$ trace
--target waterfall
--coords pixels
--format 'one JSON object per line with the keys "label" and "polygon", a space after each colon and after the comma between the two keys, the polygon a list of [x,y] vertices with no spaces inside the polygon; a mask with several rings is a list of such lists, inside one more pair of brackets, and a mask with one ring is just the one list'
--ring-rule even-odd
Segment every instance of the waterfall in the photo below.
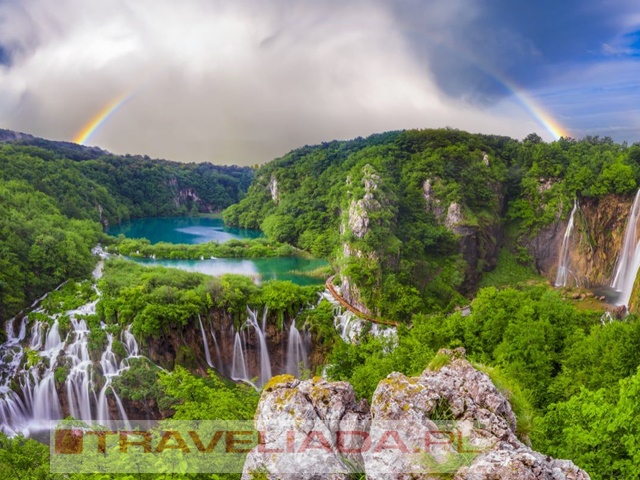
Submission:
{"label": "waterfall", "polygon": [[[334,327],[341,337],[347,343],[357,343],[358,339],[365,329],[367,322],[354,314],[348,310],[344,309],[328,290],[326,290],[320,294],[320,301],[326,300],[334,306]],[[397,344],[397,329],[394,327],[388,327],[375,324],[371,324],[368,333],[373,336],[380,338],[384,338],[389,340],[389,345]]]}
{"label": "waterfall", "polygon": [[125,329],[123,330],[122,337],[122,342],[128,355],[128,358],[136,358],[140,357],[139,353],[139,348],[134,336],[131,332],[132,325],[130,325]]}
{"label": "waterfall", "polygon": [[203,326],[200,313],[198,313],[199,324],[202,337],[203,341],[205,356],[207,363],[210,367],[214,368],[211,358],[204,326]]}
{"label": "waterfall", "polygon": [[640,214],[640,189],[637,193],[626,224],[622,250],[617,262],[615,273],[611,286],[615,290],[621,292],[616,304],[620,305],[628,305],[640,264],[640,245],[638,242],[636,233]]}
{"label": "waterfall", "polygon": [[243,345],[239,332],[235,332],[231,373],[231,379],[236,380],[250,381],[248,376],[247,369],[244,352]]}
{"label": "waterfall", "polygon": [[75,418],[88,422],[92,420],[91,404],[92,406],[91,398],[95,398],[95,390],[93,380],[93,364],[90,357],[88,347],[88,340],[89,330],[84,319],[79,320],[73,317],[71,321],[73,329],[71,335],[73,339],[66,348],[66,356],[71,368],[65,383],[69,405],[70,415]]}
{"label": "waterfall", "polygon": [[[114,338],[111,333],[107,333],[107,344],[100,356],[99,368],[91,359],[88,342],[90,331],[83,316],[95,314],[97,299],[76,309],[51,316],[49,321],[42,318],[47,314],[40,308],[32,311],[39,314],[38,320],[29,321],[30,313],[22,318],[19,328],[15,328],[16,320],[11,318],[6,324],[7,339],[0,347],[0,430],[9,435],[26,434],[50,428],[49,421],[61,419],[68,414],[77,419],[90,422],[96,418],[110,423],[108,396],[112,396],[120,419],[127,422],[127,416],[121,400],[112,385],[112,380],[129,368],[129,360],[140,356],[138,345],[131,331],[131,325],[123,330],[121,339],[128,356],[119,363],[113,349]],[[56,387],[56,371],[60,368],[67,369],[64,384],[68,408],[63,411]],[[60,333],[60,320],[63,316],[69,319],[70,332],[63,339]],[[103,384],[100,393],[96,394],[101,376]],[[29,352],[28,358],[22,344],[26,344]],[[19,391],[12,390],[12,384],[18,385]]]}
{"label": "waterfall", "polygon": [[571,237],[574,227],[574,218],[575,214],[578,209],[578,204],[577,200],[574,200],[574,205],[570,215],[569,219],[563,238],[559,259],[555,284],[556,287],[562,287],[566,286],[570,275],[577,279],[569,267],[570,259],[570,243]]}
{"label": "waterfall", "polygon": [[[10,388],[11,381],[15,377],[24,356],[24,352],[20,345],[20,336],[15,336],[14,325],[16,319],[10,319],[6,324],[7,341],[0,346],[0,359],[1,363],[0,376],[0,430],[11,435],[24,429],[26,425],[26,420],[28,413],[25,405],[19,395]],[[26,317],[22,319],[22,324],[26,324]]]}
{"label": "waterfall", "polygon": [[128,423],[128,418],[121,401],[115,390],[112,386],[112,382],[113,378],[118,376],[129,367],[119,368],[116,357],[112,350],[113,340],[113,335],[108,333],[108,343],[106,348],[101,357],[100,364],[102,371],[104,380],[104,384],[98,396],[97,409],[97,419],[108,426],[111,420],[108,407],[107,395],[107,391],[110,390],[114,397],[119,414],[126,426]]}
{"label": "waterfall", "polygon": [[258,338],[259,345],[258,360],[259,371],[258,386],[261,386],[268,382],[272,376],[270,358],[265,334],[266,328],[266,322],[267,310],[264,311],[261,325],[258,324],[257,316],[257,312],[247,308],[248,314],[247,321],[247,325],[252,326]]}
{"label": "waterfall", "polygon": [[304,340],[298,329],[295,327],[295,320],[293,320],[289,331],[286,355],[286,373],[290,374],[300,379],[301,371],[301,365],[304,370],[309,369],[308,360],[308,355]]}
{"label": "waterfall", "polygon": [[221,374],[224,374],[223,368],[223,364],[219,345],[217,340],[216,335],[211,324],[211,322],[209,326],[210,328],[210,332],[213,340],[216,358],[217,365],[216,367]]}

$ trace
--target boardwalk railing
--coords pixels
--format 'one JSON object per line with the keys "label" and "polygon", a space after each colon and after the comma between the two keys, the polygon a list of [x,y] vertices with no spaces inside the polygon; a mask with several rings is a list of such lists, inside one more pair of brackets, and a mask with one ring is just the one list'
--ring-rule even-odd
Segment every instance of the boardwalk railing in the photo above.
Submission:
{"label": "boardwalk railing", "polygon": [[335,278],[335,274],[326,280],[325,284],[327,288],[331,294],[341,306],[348,310],[358,317],[362,319],[376,324],[394,327],[398,327],[398,323],[390,321],[377,318],[365,313],[354,307],[350,304],[338,293],[333,284],[333,279]]}

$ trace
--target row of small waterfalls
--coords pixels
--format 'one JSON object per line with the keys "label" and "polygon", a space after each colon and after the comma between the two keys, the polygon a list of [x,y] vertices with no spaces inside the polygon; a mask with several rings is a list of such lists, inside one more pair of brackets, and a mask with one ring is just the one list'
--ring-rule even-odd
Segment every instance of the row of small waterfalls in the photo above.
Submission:
{"label": "row of small waterfalls", "polygon": [[[24,316],[9,320],[5,326],[7,340],[0,347],[0,430],[10,435],[21,434],[28,436],[49,429],[52,422],[69,416],[88,423],[94,422],[108,426],[116,420],[128,422],[129,416],[114,384],[115,379],[131,368],[132,359],[143,358],[130,325],[114,335],[103,322],[100,327],[105,331],[106,339],[99,355],[91,350],[87,316],[95,315],[100,293],[94,285],[98,297],[79,308],[49,317],[39,305],[46,296],[35,302]],[[304,327],[296,327],[295,319],[283,327],[282,336],[286,339],[285,362],[274,362],[267,341],[267,309],[260,316],[257,310],[248,308],[246,318],[242,326],[215,330],[211,319],[203,319],[199,314],[195,327],[200,333],[206,364],[228,378],[250,384],[257,389],[263,386],[273,375],[285,373],[300,377],[310,370],[311,333]],[[319,300],[326,299],[334,305],[334,324],[339,334],[347,341],[354,341],[366,323],[344,310],[327,290]],[[114,353],[114,340],[119,341],[123,348]]]}
{"label": "row of small waterfalls", "polygon": [[[640,223],[640,189],[636,195],[627,218],[621,249],[616,261],[613,275],[609,287],[617,293],[615,304],[628,307],[640,265],[640,239],[638,233],[638,227]],[[576,223],[576,217],[581,212],[579,203],[576,198],[573,205],[561,245],[555,282],[555,287],[563,287],[571,285],[582,286],[580,278],[572,268],[571,253],[574,246],[572,241]]]}
{"label": "row of small waterfalls", "polygon": [[[56,372],[63,372],[67,404],[66,413],[76,419],[88,422],[95,420],[108,424],[111,419],[107,396],[112,395],[122,421],[128,419],[121,401],[112,384],[112,380],[130,367],[130,360],[139,356],[137,343],[129,328],[123,330],[120,339],[127,355],[119,362],[112,349],[114,334],[106,333],[107,344],[96,365],[91,359],[89,347],[90,331],[84,317],[95,314],[97,299],[78,308],[64,313],[70,324],[69,332],[62,339],[60,325],[60,315],[51,316],[50,322],[39,320],[30,321],[26,314],[21,320],[11,319],[6,324],[7,341],[0,346],[0,427],[8,434],[21,433],[27,435],[34,431],[47,430],[51,421],[65,417],[56,386]],[[30,313],[44,313],[39,307]]]}

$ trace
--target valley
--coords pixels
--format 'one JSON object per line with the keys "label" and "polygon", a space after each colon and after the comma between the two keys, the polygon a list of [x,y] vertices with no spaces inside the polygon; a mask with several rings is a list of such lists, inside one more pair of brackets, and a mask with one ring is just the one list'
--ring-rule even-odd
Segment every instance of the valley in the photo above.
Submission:
{"label": "valley", "polygon": [[[327,418],[319,398],[351,405],[342,412],[365,422],[368,414],[390,415],[375,399],[392,404],[392,389],[400,387],[410,416],[418,398],[411,385],[444,375],[465,375],[494,392],[509,405],[494,421],[509,423],[502,438],[514,448],[570,460],[596,479],[625,474],[634,468],[635,447],[618,439],[638,427],[613,421],[598,424],[593,418],[633,418],[639,406],[632,399],[640,377],[640,324],[638,306],[640,146],[618,144],[606,138],[563,139],[547,144],[534,134],[522,140],[444,129],[399,131],[299,148],[254,170],[113,156],[105,152],[20,139],[0,145],[0,318],[4,325],[0,350],[0,424],[7,445],[42,431],[49,422],[69,417],[86,422],[180,419],[276,420],[278,402],[284,402],[293,417],[312,409],[319,423]],[[584,478],[582,470],[562,464],[564,478]],[[610,453],[595,458],[589,454],[594,444]],[[462,420],[468,412],[451,407],[453,419]],[[264,460],[273,469],[289,466]],[[507,450],[495,451],[517,463]],[[304,390],[307,400],[291,400]]]}

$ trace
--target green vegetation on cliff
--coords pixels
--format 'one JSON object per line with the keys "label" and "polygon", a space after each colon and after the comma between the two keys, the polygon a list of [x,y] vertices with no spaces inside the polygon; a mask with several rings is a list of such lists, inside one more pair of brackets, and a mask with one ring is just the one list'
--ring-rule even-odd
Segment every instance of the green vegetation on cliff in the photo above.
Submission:
{"label": "green vegetation on cliff", "polygon": [[100,225],[89,220],[71,219],[61,213],[53,199],[38,191],[24,181],[13,180],[8,182],[0,182],[0,319],[7,319],[29,303],[67,280],[83,278],[90,274],[95,262],[91,252],[101,235]]}
{"label": "green vegetation on cliff", "polygon": [[240,200],[247,188],[253,173],[249,168],[216,166],[209,164],[188,164],[150,159],[146,157],[118,156],[107,154],[79,160],[74,160],[65,156],[66,150],[59,148],[54,141],[47,149],[19,144],[0,144],[0,181],[23,180],[31,184],[33,188],[53,198],[63,214],[71,218],[90,219],[112,224],[132,217],[181,215],[193,211],[218,211]]}
{"label": "green vegetation on cliff", "polygon": [[[142,157],[115,157],[98,150],[43,142],[30,145],[0,145],[0,318],[5,319],[66,280],[86,278],[96,262],[89,250],[103,237],[99,224],[142,215],[171,215],[226,208],[224,219],[232,225],[263,229],[270,239],[193,246],[153,245],[137,240],[119,240],[112,248],[124,254],[173,258],[275,256],[303,250],[331,261],[347,299],[381,317],[403,321],[396,339],[363,335],[357,344],[345,344],[335,332],[333,307],[325,301],[318,304],[318,287],[302,287],[289,282],[267,282],[259,287],[246,277],[231,274],[216,278],[172,269],[149,268],[121,260],[106,261],[97,313],[87,318],[90,351],[101,352],[110,333],[114,334],[113,352],[122,358],[121,329],[130,324],[143,349],[174,357],[165,364],[181,364],[204,376],[197,376],[181,367],[165,373],[145,359],[132,359],[131,368],[113,382],[124,400],[182,418],[252,418],[258,398],[254,391],[230,384],[205,369],[199,356],[198,316],[241,322],[248,306],[268,308],[270,325],[307,324],[320,344],[314,354],[329,355],[328,376],[351,381],[359,395],[370,398],[379,381],[394,370],[416,376],[428,365],[441,369],[443,359],[433,357],[440,348],[464,346],[468,355],[511,399],[518,418],[518,435],[546,454],[572,459],[596,478],[634,478],[638,470],[638,398],[640,381],[640,321],[634,314],[619,322],[575,306],[541,283],[525,240],[566,216],[575,197],[597,199],[607,194],[632,195],[640,184],[640,147],[616,144],[608,139],[591,138],[544,143],[535,134],[522,141],[448,130],[394,132],[299,149],[258,169],[248,194],[241,200],[253,172],[247,169],[156,162]],[[0,436],[0,468],[21,480],[57,478],[46,470],[47,450],[33,441]],[[88,283],[70,282],[42,304],[49,314],[73,308],[94,295]],[[454,306],[471,302],[471,313],[453,312]],[[59,318],[61,335],[68,333],[69,318]],[[59,385],[68,373],[63,367],[54,373]],[[189,475],[197,479],[223,478],[215,475]],[[28,350],[25,361],[41,361]]]}
{"label": "green vegetation on cliff", "polygon": [[99,284],[102,296],[97,306],[98,312],[107,324],[132,325],[134,334],[143,338],[161,336],[171,330],[197,324],[198,315],[207,315],[212,311],[218,309],[234,317],[238,320],[246,315],[247,306],[256,307],[266,306],[269,310],[271,317],[281,321],[285,315],[290,318],[301,309],[317,301],[318,286],[300,286],[288,281],[269,281],[258,287],[248,276],[229,274],[216,277],[174,269],[159,267],[148,268],[129,261],[116,259],[107,261],[104,268],[104,275]]}
{"label": "green vegetation on cliff", "polygon": [[609,193],[632,194],[640,183],[640,147],[616,144],[608,138],[588,137],[580,141],[565,139],[546,144],[534,133],[521,142],[505,137],[471,134],[451,129],[393,132],[342,142],[336,141],[296,150],[259,168],[247,196],[223,212],[227,224],[248,228],[262,228],[271,239],[286,242],[333,261],[347,285],[347,295],[350,300],[385,318],[404,320],[419,312],[450,311],[453,306],[466,303],[465,297],[473,294],[483,273],[495,267],[503,244],[531,274],[518,272],[519,279],[532,275],[532,256],[523,243],[545,226],[566,216],[575,197],[598,197]]}
{"label": "green vegetation on cliff", "polygon": [[524,441],[531,440],[533,448],[558,458],[569,458],[588,471],[594,479],[631,478],[629,472],[636,468],[639,449],[632,439],[637,438],[637,401],[631,400],[638,392],[640,360],[640,318],[632,314],[623,321],[601,320],[602,313],[578,309],[547,286],[522,286],[498,290],[492,287],[481,289],[471,305],[471,314],[465,317],[460,311],[450,315],[414,315],[411,328],[400,327],[397,340],[363,335],[356,344],[348,344],[337,338],[328,359],[327,372],[332,379],[350,381],[359,395],[370,399],[379,381],[395,370],[410,375],[419,375],[432,361],[440,348],[464,347],[469,358],[507,390],[518,419],[518,434]]}

